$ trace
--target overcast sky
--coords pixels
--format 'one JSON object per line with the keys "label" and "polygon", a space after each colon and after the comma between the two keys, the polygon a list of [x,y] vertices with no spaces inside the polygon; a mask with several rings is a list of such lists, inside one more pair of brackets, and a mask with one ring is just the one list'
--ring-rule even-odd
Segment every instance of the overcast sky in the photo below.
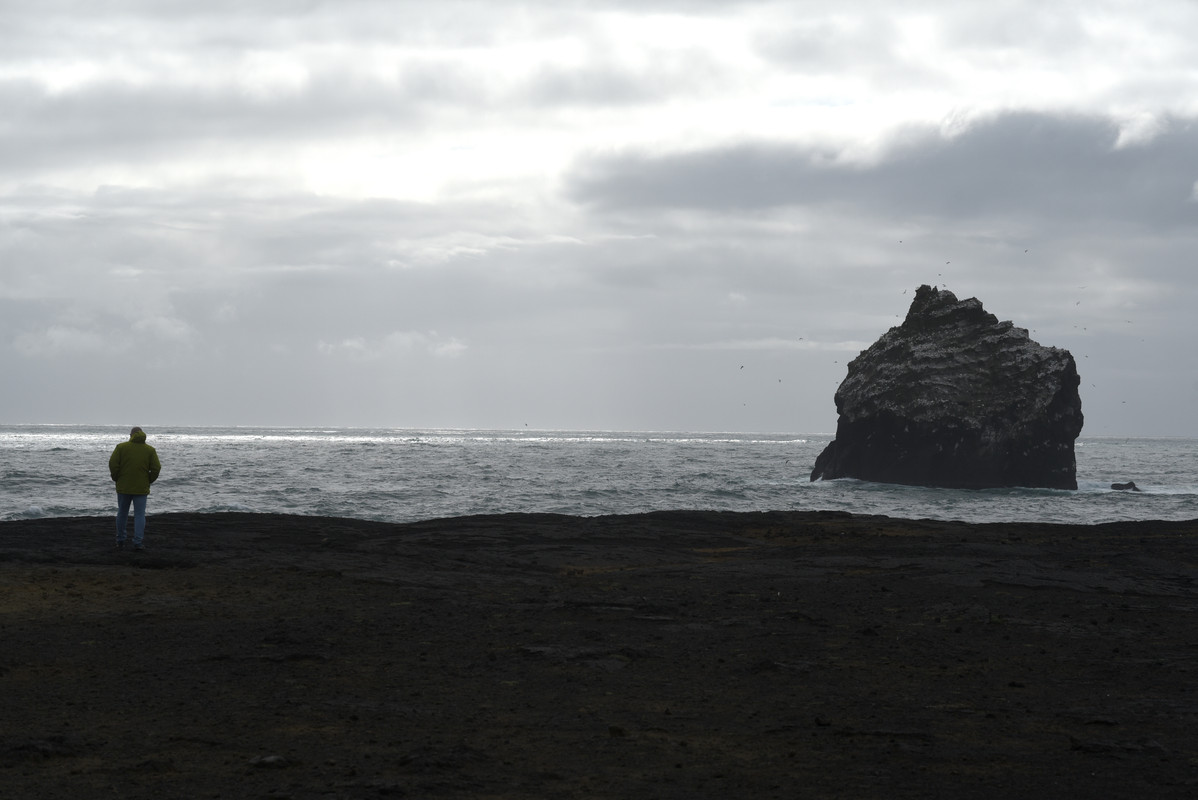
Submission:
{"label": "overcast sky", "polygon": [[833,432],[835,391],[848,361],[904,317],[917,285],[940,284],[1076,356],[1087,435],[1198,435],[1198,3],[1188,0],[1052,2],[879,2],[329,0],[0,0],[0,423],[40,422]]}

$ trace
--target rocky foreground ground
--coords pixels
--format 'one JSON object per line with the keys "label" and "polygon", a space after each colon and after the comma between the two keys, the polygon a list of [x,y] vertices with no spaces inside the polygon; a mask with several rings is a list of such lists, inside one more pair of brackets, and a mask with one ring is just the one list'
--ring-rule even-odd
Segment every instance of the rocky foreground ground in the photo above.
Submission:
{"label": "rocky foreground ground", "polygon": [[175,514],[151,516],[146,553],[114,550],[109,519],[49,519],[0,523],[0,796],[7,798],[367,798],[383,796],[470,798],[1067,798],[1198,797],[1198,521],[1076,526],[910,521],[829,513],[671,513],[597,518],[527,515],[461,518],[406,525],[261,514]]}

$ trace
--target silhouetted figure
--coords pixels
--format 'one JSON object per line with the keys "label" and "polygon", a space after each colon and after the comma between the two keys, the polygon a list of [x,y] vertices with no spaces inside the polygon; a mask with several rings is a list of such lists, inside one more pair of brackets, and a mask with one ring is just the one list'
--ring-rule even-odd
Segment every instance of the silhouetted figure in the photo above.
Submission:
{"label": "silhouetted figure", "polygon": [[161,465],[155,449],[146,443],[146,435],[140,427],[132,427],[129,440],[116,445],[110,457],[109,464],[111,478],[117,485],[116,548],[123,548],[126,540],[127,516],[131,505],[134,511],[133,547],[137,550],[144,550],[144,540],[146,504],[151,485],[159,476]]}

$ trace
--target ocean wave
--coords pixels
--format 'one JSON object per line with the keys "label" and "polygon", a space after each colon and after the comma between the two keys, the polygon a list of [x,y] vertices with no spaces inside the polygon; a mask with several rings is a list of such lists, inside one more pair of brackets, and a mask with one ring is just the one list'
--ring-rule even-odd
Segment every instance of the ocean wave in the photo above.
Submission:
{"label": "ocean wave", "polygon": [[[151,432],[165,469],[151,494],[150,514],[177,511],[254,511],[354,517],[402,522],[466,514],[530,511],[594,515],[691,508],[737,511],[803,509],[979,521],[1101,522],[1128,519],[1198,519],[1198,443],[1193,440],[1088,440],[1077,449],[1079,490],[1007,489],[975,491],[919,488],[846,480],[809,482],[810,466],[831,437],[826,435],[568,431],[482,431],[375,429],[186,429]],[[5,464],[0,492],[0,520],[35,513],[46,516],[111,514],[113,488],[105,469],[110,448],[127,436],[127,428],[0,427],[0,462]],[[1109,489],[1112,481],[1134,480],[1144,491],[1130,494]]]}

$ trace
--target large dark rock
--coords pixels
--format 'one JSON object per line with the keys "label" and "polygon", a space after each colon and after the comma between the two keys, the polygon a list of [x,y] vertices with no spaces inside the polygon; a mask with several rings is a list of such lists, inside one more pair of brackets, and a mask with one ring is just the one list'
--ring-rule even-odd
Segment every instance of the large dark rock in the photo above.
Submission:
{"label": "large dark rock", "polygon": [[976,297],[959,302],[953,293],[924,285],[918,288],[904,323],[891,329],[849,364],[847,376],[834,395],[839,416],[836,437],[817,458],[810,479],[853,478],[899,484],[960,488],[983,488],[1011,486],[1077,489],[1074,443],[1083,426],[1075,360],[1067,350],[1043,346],[1030,339],[1027,331],[986,312]]}

